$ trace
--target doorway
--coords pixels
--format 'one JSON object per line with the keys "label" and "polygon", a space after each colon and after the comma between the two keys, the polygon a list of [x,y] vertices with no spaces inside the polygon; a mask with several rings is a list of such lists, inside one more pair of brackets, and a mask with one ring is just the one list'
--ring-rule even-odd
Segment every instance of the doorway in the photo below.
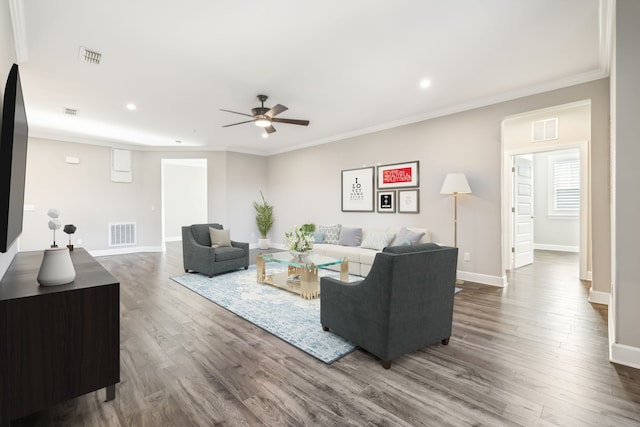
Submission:
{"label": "doorway", "polygon": [[161,188],[162,210],[162,233],[163,251],[166,242],[182,240],[181,227],[185,225],[207,222],[207,159],[161,159]]}
{"label": "doorway", "polygon": [[536,251],[547,251],[545,258],[549,261],[554,253],[560,255],[564,253],[579,253],[580,229],[579,225],[581,199],[580,194],[580,154],[578,148],[571,148],[545,152],[529,153],[512,156],[512,215],[511,222],[513,226],[511,246],[512,250],[510,269],[516,269],[534,263]]}
{"label": "doorway", "polygon": [[[533,160],[539,153],[557,154],[565,150],[573,150],[578,156],[579,174],[579,206],[577,210],[578,230],[579,276],[581,280],[591,281],[591,277],[589,216],[590,204],[589,184],[590,180],[589,159],[591,102],[587,100],[534,111],[506,118],[502,124],[502,218],[502,261],[505,285],[507,281],[507,272],[533,261],[535,246],[535,181],[529,189],[520,183],[526,184],[527,173],[524,169],[531,167],[531,178],[535,179],[533,164],[523,166],[524,181],[516,182],[514,175],[516,167],[515,158]],[[549,121],[549,117],[557,124],[556,133],[545,139],[536,142],[536,122]],[[558,244],[555,250],[561,249],[563,245]],[[544,216],[554,216],[545,211]],[[517,207],[522,208],[521,212],[516,212]],[[527,201],[527,196],[533,199]]]}

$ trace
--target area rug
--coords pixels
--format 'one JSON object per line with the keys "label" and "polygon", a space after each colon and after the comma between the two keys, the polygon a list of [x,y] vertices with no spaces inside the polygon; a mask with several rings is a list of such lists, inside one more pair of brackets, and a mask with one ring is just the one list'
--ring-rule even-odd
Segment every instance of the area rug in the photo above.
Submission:
{"label": "area rug", "polygon": [[[320,321],[320,299],[306,300],[290,292],[267,285],[261,285],[256,282],[256,265],[251,265],[249,269],[219,275],[209,278],[205,275],[194,273],[171,277],[172,280],[245,319],[314,357],[329,364],[352,352],[357,347],[329,331],[323,331]],[[339,278],[339,272],[321,270],[318,275]],[[362,280],[362,277],[350,275],[349,282]],[[269,265],[269,273],[277,272],[275,268]]]}

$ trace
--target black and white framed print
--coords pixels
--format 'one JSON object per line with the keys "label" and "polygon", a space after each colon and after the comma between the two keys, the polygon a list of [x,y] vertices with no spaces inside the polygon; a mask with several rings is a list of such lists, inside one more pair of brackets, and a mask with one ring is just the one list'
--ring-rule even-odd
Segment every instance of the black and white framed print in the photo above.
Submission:
{"label": "black and white framed print", "polygon": [[413,189],[411,190],[398,190],[398,213],[419,213],[419,189]]}
{"label": "black and white framed print", "polygon": [[342,170],[342,212],[374,212],[374,167],[367,167],[358,169]]}
{"label": "black and white framed print", "polygon": [[389,191],[377,191],[377,211],[380,213],[395,213],[396,209],[395,190]]}

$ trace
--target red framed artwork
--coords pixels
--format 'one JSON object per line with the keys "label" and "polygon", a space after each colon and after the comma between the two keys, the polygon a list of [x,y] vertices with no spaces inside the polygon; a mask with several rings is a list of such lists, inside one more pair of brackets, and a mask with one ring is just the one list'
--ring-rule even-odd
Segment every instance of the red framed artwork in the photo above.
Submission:
{"label": "red framed artwork", "polygon": [[410,162],[377,166],[377,185],[378,189],[398,188],[419,187],[419,161],[414,161]]}

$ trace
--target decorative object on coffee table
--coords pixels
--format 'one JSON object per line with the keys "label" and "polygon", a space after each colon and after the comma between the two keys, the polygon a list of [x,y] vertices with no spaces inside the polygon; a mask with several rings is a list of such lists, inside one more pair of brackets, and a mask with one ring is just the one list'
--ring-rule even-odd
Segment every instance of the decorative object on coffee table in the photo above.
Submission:
{"label": "decorative object on coffee table", "polygon": [[69,242],[67,246],[68,250],[72,252],[74,247],[71,241],[71,235],[74,234],[77,229],[78,228],[74,225],[72,224],[68,224],[64,226],[63,231],[64,232],[69,235]]}
{"label": "decorative object on coffee table", "polygon": [[285,242],[287,249],[291,252],[295,254],[305,253],[312,250],[314,241],[313,234],[306,231],[301,227],[296,227],[291,231],[285,232]]}

